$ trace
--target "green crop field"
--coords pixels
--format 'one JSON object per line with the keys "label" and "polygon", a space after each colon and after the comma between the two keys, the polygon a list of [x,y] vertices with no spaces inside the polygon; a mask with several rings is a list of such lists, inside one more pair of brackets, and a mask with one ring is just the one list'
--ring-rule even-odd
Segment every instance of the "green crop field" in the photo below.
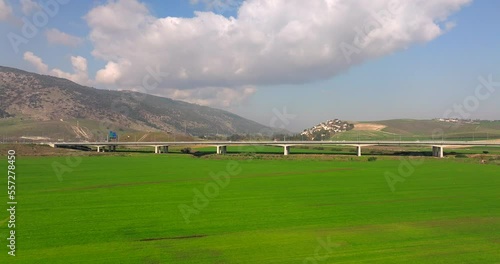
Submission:
{"label": "green crop field", "polygon": [[350,130],[352,131],[348,131],[341,133],[336,134],[330,139],[333,140],[375,140],[373,139],[380,140],[409,140],[409,136],[403,137],[399,137],[401,136],[393,133],[392,133],[381,131],[372,131],[354,130]]}
{"label": "green crop field", "polygon": [[[454,159],[380,157],[374,162],[368,162],[366,157],[345,161],[297,155],[286,157],[271,155],[265,159],[255,159],[250,156],[228,156],[218,159],[207,156],[197,158],[190,155],[173,154],[159,155],[136,153],[81,157],[18,157],[16,165],[17,206],[16,217],[16,257],[9,257],[6,245],[8,213],[3,208],[0,215],[0,231],[3,241],[0,263],[287,263],[498,263],[500,259],[500,166],[493,164],[482,164]],[[7,201],[6,180],[1,180],[0,201]],[[1,170],[6,171],[7,158],[1,157]]]}
{"label": "green crop field", "polygon": [[[291,148],[291,153],[296,154],[347,154],[355,152],[355,147],[333,146],[295,146]],[[248,154],[248,153],[271,154],[283,154],[283,147],[279,146],[227,146],[227,153],[231,153],[235,154],[240,153]],[[215,153],[216,151],[215,147],[194,147],[192,151],[199,151],[205,153]],[[177,148],[171,148],[175,151]]]}

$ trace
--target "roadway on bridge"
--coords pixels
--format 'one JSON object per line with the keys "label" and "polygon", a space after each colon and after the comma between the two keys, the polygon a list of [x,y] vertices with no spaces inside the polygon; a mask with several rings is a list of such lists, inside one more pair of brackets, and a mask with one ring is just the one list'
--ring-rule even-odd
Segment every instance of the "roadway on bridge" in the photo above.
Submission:
{"label": "roadway on bridge", "polygon": [[500,142],[482,141],[186,141],[182,142],[69,142],[45,143],[53,147],[71,147],[92,146],[96,147],[98,153],[106,147],[111,151],[116,151],[116,146],[149,146],[154,147],[156,154],[168,153],[168,146],[215,146],[218,154],[226,154],[227,146],[279,146],[284,148],[284,155],[289,155],[291,147],[296,146],[333,146],[338,145],[349,146],[353,146],[357,148],[357,155],[361,157],[361,148],[368,146],[431,146],[433,156],[439,157],[443,157],[444,147],[457,146],[500,146]]}

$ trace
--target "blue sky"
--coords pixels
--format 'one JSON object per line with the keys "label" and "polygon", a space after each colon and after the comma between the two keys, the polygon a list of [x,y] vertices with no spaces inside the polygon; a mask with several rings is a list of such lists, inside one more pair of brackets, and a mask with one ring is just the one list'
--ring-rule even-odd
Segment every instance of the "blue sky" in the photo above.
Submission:
{"label": "blue sky", "polygon": [[[215,8],[206,5],[211,1],[200,0],[196,5],[187,0],[151,1],[122,0],[118,1],[73,1],[59,5],[60,10],[43,25],[35,36],[19,46],[19,52],[15,53],[7,36],[12,32],[21,36],[22,17],[32,20],[39,8],[23,13],[22,6],[18,1],[2,0],[13,10],[2,18],[0,11],[0,34],[4,36],[0,42],[0,64],[30,71],[67,77],[83,84],[104,89],[132,89],[141,83],[144,74],[135,76],[130,72],[138,72],[150,65],[137,58],[146,57],[150,63],[157,55],[162,59],[151,65],[179,73],[181,77],[169,77],[150,93],[225,109],[267,125],[279,126],[298,131],[327,119],[338,118],[346,120],[376,120],[400,118],[428,119],[450,116],[490,119],[500,119],[500,86],[480,98],[475,95],[481,77],[500,82],[500,15],[500,1],[441,0],[443,7],[405,7],[405,12],[399,12],[386,28],[397,28],[397,36],[408,35],[404,40],[395,41],[381,37],[365,48],[350,64],[340,55],[325,61],[307,48],[314,45],[335,47],[352,39],[353,25],[365,25],[366,21],[358,21],[360,16],[343,16],[337,21],[328,21],[330,14],[325,14],[323,24],[330,24],[309,29],[301,19],[286,31],[276,23],[284,21],[286,26],[303,12],[305,16],[316,11],[311,7],[298,6],[295,10],[291,1],[273,13],[270,7],[264,9],[260,0],[250,0],[238,14],[242,2],[221,2],[227,4]],[[237,40],[226,36],[231,45],[221,39],[220,27],[235,24],[241,28],[236,32],[243,33]],[[110,21],[120,20],[120,12],[107,20],[103,18],[108,10],[130,12],[117,29],[109,28]],[[183,18],[187,20],[170,20],[180,26],[170,33],[168,27],[153,32],[161,18]],[[142,31],[152,32],[159,43],[152,46],[139,36]],[[269,43],[294,43],[272,48],[263,58],[255,59]],[[312,58],[300,56],[291,59],[277,54],[286,49],[294,57],[296,51],[305,52]],[[430,31],[421,30],[435,24],[442,28],[439,34],[428,37]],[[258,35],[260,29],[248,23],[249,17],[263,24],[265,34]],[[124,25],[135,11],[138,15],[137,24]],[[237,60],[239,71],[227,73],[225,65],[233,65]],[[459,114],[454,107],[468,103],[469,107]],[[272,35],[279,30],[286,33],[287,41],[277,41],[283,34]],[[416,20],[418,30],[401,21]],[[56,29],[55,39],[50,41],[47,31]],[[108,44],[106,31],[118,42]],[[289,114],[288,119],[277,118],[276,112]],[[75,72],[75,65],[79,66],[86,65],[83,72]],[[207,64],[202,70],[191,64],[191,59],[193,64]],[[195,11],[211,14],[201,18]],[[425,19],[415,19],[413,13],[420,15]],[[246,42],[260,43],[246,47]],[[187,33],[186,42],[180,41]],[[203,23],[195,21],[198,16]],[[126,32],[130,26],[130,37]],[[273,42],[266,38],[277,38]],[[409,8],[419,8],[413,12]],[[272,31],[265,31],[275,26]]]}

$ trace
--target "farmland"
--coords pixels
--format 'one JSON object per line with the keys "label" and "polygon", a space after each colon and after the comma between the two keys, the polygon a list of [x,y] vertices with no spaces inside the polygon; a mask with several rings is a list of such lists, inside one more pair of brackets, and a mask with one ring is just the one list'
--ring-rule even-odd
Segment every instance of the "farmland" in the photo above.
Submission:
{"label": "farmland", "polygon": [[[78,157],[20,157],[17,162],[18,184],[17,263],[358,263],[362,262],[377,263],[491,263],[500,260],[500,220],[499,201],[500,177],[498,165],[462,162],[458,159],[410,158],[381,157],[373,163],[363,157],[348,161],[332,158],[319,159],[314,155],[284,157],[271,155],[269,159],[256,159],[249,156],[227,156],[222,160],[210,155],[199,158],[187,155],[120,154],[113,155]],[[385,177],[387,173],[398,175],[402,164],[412,164],[403,171],[404,181],[395,183],[393,193]],[[2,221],[0,232],[7,238],[6,220]],[[0,258],[3,264],[8,256],[5,251]],[[2,191],[1,200],[8,200]],[[8,217],[4,210],[1,219]]]}

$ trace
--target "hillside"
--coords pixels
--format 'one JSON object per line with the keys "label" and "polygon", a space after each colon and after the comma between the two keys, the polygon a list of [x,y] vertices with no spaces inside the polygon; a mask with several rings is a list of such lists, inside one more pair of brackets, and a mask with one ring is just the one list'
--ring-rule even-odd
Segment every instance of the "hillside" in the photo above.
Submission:
{"label": "hillside", "polygon": [[55,138],[67,140],[71,139],[92,140],[102,139],[108,129],[125,132],[162,132],[175,135],[187,134],[195,136],[213,134],[257,133],[271,130],[270,128],[226,111],[155,96],[132,92],[103,90],[82,86],[68,80],[0,66],[0,136],[11,138],[18,138],[22,136]]}
{"label": "hillside", "polygon": [[336,134],[345,132],[351,130],[354,126],[348,122],[337,119],[332,119],[334,120],[329,120],[316,125],[310,128],[304,130],[299,136],[304,137],[310,140],[314,140],[318,141],[325,138],[329,138]]}
{"label": "hillside", "polygon": [[437,120],[424,120],[402,119],[362,122],[355,123],[353,130],[332,136],[333,140],[418,140],[438,140],[442,139],[449,140],[479,140],[496,139],[500,138],[500,121],[486,121],[482,120],[468,123],[454,123],[444,122]]}

